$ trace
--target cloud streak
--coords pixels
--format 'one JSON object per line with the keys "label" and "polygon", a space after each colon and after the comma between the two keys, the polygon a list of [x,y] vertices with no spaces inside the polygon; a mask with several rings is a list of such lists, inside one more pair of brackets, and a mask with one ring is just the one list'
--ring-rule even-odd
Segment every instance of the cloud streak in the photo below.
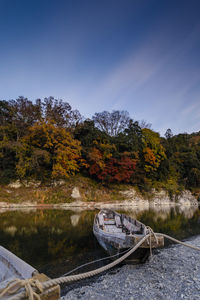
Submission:
{"label": "cloud streak", "polygon": [[1,36],[2,42],[5,47],[0,49],[0,72],[1,98],[15,98],[21,94],[33,98],[51,95],[69,101],[74,108],[78,108],[87,118],[98,111],[118,109],[128,110],[134,119],[144,119],[152,124],[153,129],[163,132],[169,127],[175,132],[184,131],[199,130],[198,124],[200,92],[200,35],[199,6],[197,1],[190,3],[184,0],[174,2],[170,1],[158,2],[154,0],[147,1],[108,1],[86,1],[74,4],[61,0],[58,5],[53,1],[41,2],[36,0],[29,9],[28,1],[25,5],[16,5],[17,17],[15,11],[11,11],[6,1],[3,3],[5,12],[1,12],[0,27],[5,29]]}

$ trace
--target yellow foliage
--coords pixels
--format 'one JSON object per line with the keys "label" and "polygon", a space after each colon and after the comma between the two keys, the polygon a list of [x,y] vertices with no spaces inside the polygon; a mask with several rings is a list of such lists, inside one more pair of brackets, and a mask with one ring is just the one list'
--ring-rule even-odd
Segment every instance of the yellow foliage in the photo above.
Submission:
{"label": "yellow foliage", "polygon": [[156,171],[158,168],[162,160],[164,160],[166,157],[165,150],[163,146],[161,145],[160,138],[159,134],[147,128],[145,128],[142,130],[143,138],[143,142],[144,146],[143,151],[144,154],[145,164],[144,168],[146,172]]}
{"label": "yellow foliage", "polygon": [[104,160],[107,159],[111,158],[112,157],[112,153],[116,151],[116,146],[114,144],[110,144],[106,142],[102,143],[104,142],[99,143],[99,142],[95,140],[94,143],[101,153]]}
{"label": "yellow foliage", "polygon": [[89,160],[95,162],[102,170],[105,166],[105,162],[104,164],[103,156],[99,149],[98,149],[94,147],[89,153],[88,155],[89,159]]}
{"label": "yellow foliage", "polygon": [[[23,159],[25,163],[22,168],[22,164],[23,163],[18,163],[17,168],[18,174],[22,177],[24,177],[27,170],[31,168],[30,164],[33,160],[33,153],[38,149],[45,151],[50,156],[49,162],[49,166],[52,172],[51,175],[53,178],[60,177],[66,178],[78,171],[80,167],[84,162],[81,156],[81,146],[79,141],[73,138],[70,132],[66,131],[66,129],[58,127],[50,122],[47,123],[43,122],[34,125],[30,128],[29,133],[23,140],[23,146],[20,151],[25,155],[19,155],[20,158],[19,161]],[[27,155],[29,151],[32,155]]]}

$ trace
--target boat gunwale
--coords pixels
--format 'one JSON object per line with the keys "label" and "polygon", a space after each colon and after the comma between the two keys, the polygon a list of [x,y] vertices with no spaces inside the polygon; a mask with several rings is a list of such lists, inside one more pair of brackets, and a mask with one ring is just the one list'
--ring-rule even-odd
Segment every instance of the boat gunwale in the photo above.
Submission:
{"label": "boat gunwale", "polygon": [[[98,229],[103,235],[107,235],[111,234],[112,236],[118,234],[115,232],[109,232],[105,230],[100,228],[100,224],[97,222],[98,218],[97,220],[98,215],[103,214],[103,212],[107,211],[112,213],[115,215],[119,215],[117,216],[122,217],[135,226],[141,229],[141,227],[142,225],[143,233],[132,233],[128,234],[125,232],[121,232],[125,235],[123,236],[135,237],[133,236],[140,237],[140,236],[142,237],[146,235],[147,233],[147,226],[141,222],[136,219],[130,217],[122,213],[123,214],[121,214],[110,209],[101,209],[98,214],[95,215],[93,226],[93,232],[94,230],[94,225],[96,225]],[[123,225],[123,226],[127,227],[124,225]],[[131,223],[130,221],[131,219]],[[97,233],[97,230],[96,231]]]}

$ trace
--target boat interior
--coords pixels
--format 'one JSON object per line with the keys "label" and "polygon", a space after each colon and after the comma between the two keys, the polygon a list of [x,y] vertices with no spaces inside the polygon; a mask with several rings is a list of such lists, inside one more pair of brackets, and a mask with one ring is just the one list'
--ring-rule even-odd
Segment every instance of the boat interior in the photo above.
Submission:
{"label": "boat interior", "polygon": [[115,213],[114,211],[110,210],[101,210],[97,216],[96,217],[96,222],[97,222],[100,229],[106,231],[104,232],[113,233],[123,233],[127,235],[134,234],[144,234],[145,230],[145,225],[141,223],[136,220],[122,214]]}

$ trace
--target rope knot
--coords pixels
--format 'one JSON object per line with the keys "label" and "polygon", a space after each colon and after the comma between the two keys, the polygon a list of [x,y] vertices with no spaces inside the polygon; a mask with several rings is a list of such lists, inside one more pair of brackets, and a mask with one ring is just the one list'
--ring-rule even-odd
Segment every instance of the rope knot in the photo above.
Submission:
{"label": "rope knot", "polygon": [[26,292],[26,297],[30,300],[35,300],[33,299],[41,300],[39,294],[37,293],[41,293],[43,292],[43,288],[42,284],[39,280],[32,278],[23,280],[19,279],[15,279],[9,282],[8,284],[0,295],[0,299],[1,298],[7,294],[9,294],[9,295],[17,293],[21,288],[24,288]]}
{"label": "rope knot", "polygon": [[158,239],[152,228],[150,226],[146,226],[147,230],[147,234],[149,234],[149,239],[147,241],[150,246],[150,257],[152,257],[152,236],[154,237],[157,244],[158,244]]}

